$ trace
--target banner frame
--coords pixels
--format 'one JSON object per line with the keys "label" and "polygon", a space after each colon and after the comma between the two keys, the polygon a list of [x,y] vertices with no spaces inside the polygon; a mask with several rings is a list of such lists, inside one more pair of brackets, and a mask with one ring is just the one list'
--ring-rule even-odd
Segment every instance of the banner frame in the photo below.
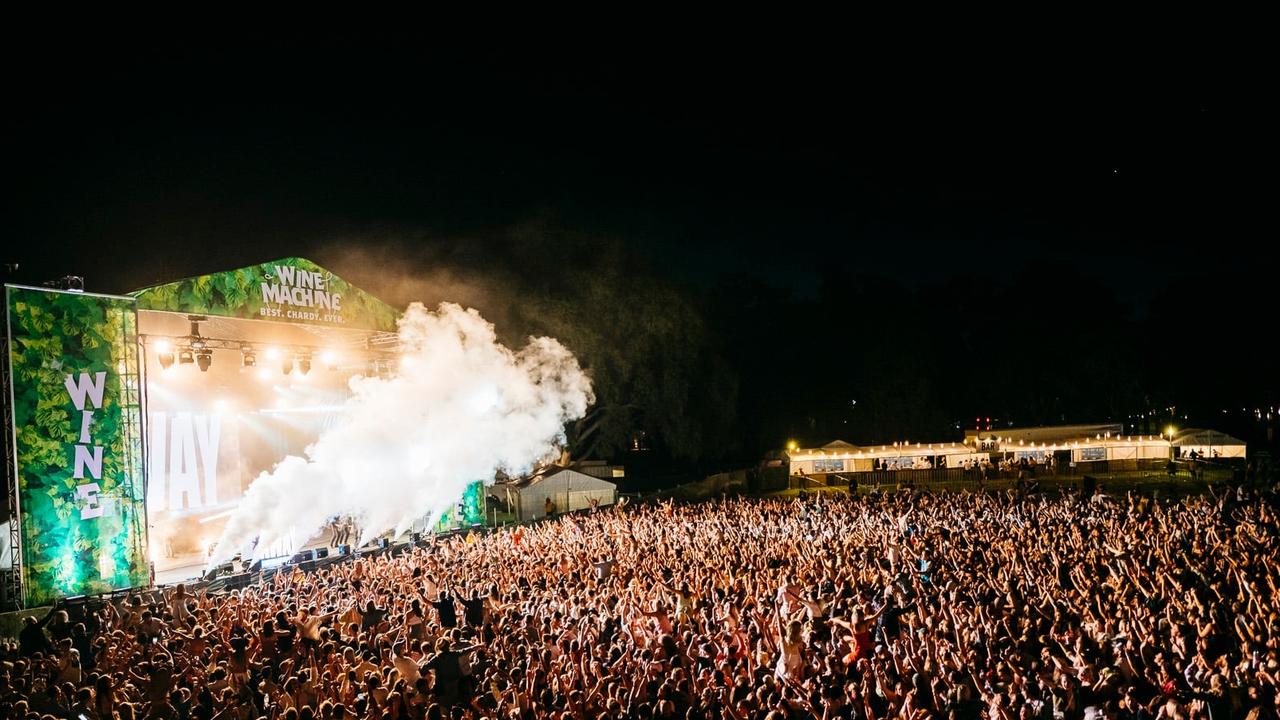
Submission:
{"label": "banner frame", "polygon": [[[147,569],[147,587],[154,585],[150,554],[150,529],[146,495],[149,480],[146,461],[147,447],[145,400],[144,356],[139,358],[138,346],[140,342],[138,301],[136,297],[4,282],[5,333],[0,346],[4,350],[0,366],[7,388],[7,406],[4,413],[6,462],[12,474],[10,517],[11,552],[12,556],[10,584],[14,592],[11,602],[15,609],[25,609],[27,605],[27,584],[25,576],[25,544],[23,534],[21,503],[21,483],[18,452],[16,412],[16,392],[12,364],[13,319],[10,299],[11,289],[44,293],[98,298],[129,303],[133,321],[132,338],[121,338],[121,345],[134,354],[134,361],[130,364],[122,357],[119,361],[127,367],[131,366],[137,386],[134,391],[138,397],[139,467],[136,474],[142,488],[140,507],[142,536],[141,559]],[[119,373],[120,400],[127,395],[126,379],[130,373]]]}

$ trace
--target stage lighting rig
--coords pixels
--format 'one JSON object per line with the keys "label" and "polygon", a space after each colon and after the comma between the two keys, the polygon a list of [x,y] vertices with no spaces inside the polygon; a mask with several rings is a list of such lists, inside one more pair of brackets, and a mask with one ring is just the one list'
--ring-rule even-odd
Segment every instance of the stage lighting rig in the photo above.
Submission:
{"label": "stage lighting rig", "polygon": [[297,357],[297,366],[299,371],[302,375],[306,375],[311,368],[311,356],[303,354]]}
{"label": "stage lighting rig", "polygon": [[43,284],[48,287],[74,292],[83,292],[85,288],[84,280],[83,276],[68,275],[63,277],[47,281]]}
{"label": "stage lighting rig", "polygon": [[248,345],[241,345],[242,361],[242,366],[247,368],[256,366],[256,355],[252,347]]}
{"label": "stage lighting rig", "polygon": [[206,316],[198,315],[189,315],[188,319],[190,323],[190,339],[194,341],[201,339],[201,336],[199,328],[199,323],[208,319]]}
{"label": "stage lighting rig", "polygon": [[190,334],[187,339],[187,346],[179,352],[178,358],[179,364],[190,364],[195,362],[202,372],[207,372],[212,360],[212,351],[210,345],[200,334],[199,323],[208,319],[200,315],[189,315],[188,319],[190,323]]}

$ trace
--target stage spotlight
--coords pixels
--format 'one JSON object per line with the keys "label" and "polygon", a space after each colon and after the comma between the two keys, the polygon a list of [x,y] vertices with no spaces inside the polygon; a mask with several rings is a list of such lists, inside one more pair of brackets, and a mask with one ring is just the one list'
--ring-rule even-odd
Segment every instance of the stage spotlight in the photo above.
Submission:
{"label": "stage spotlight", "polygon": [[265,357],[269,360],[273,360],[277,359],[280,355],[280,351],[274,347],[267,347],[264,353]]}
{"label": "stage spotlight", "polygon": [[179,352],[177,357],[179,364],[190,364],[194,362],[194,357],[192,351],[188,348],[183,348]]}
{"label": "stage spotlight", "polygon": [[335,370],[338,362],[338,354],[332,350],[325,350],[321,353],[320,358],[321,362],[330,370]]}
{"label": "stage spotlight", "polygon": [[246,346],[241,346],[242,358],[242,367],[254,367],[256,364],[256,356],[253,350],[250,346],[244,345]]}
{"label": "stage spotlight", "polygon": [[288,375],[293,372],[294,364],[294,359],[291,357],[286,357],[283,361],[281,367],[282,374]]}
{"label": "stage spotlight", "polygon": [[401,356],[400,363],[401,368],[411,368],[414,364],[414,360],[412,356]]}
{"label": "stage spotlight", "polygon": [[196,355],[195,358],[198,366],[201,372],[207,372],[211,364],[212,354],[209,350],[204,350]]}
{"label": "stage spotlight", "polygon": [[297,360],[297,366],[299,371],[302,375],[306,375],[309,371],[311,367],[311,357],[303,355],[305,356],[299,356]]}

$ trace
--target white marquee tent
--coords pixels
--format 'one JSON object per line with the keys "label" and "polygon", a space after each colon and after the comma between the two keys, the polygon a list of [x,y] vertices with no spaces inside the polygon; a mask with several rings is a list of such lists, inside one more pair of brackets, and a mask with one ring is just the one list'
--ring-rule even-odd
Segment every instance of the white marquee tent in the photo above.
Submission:
{"label": "white marquee tent", "polygon": [[617,494],[617,485],[606,480],[563,467],[553,465],[542,469],[527,479],[515,482],[495,484],[488,492],[511,506],[517,520],[528,520],[545,516],[546,499],[550,498],[559,513],[589,508],[593,498],[602,506],[614,504]]}

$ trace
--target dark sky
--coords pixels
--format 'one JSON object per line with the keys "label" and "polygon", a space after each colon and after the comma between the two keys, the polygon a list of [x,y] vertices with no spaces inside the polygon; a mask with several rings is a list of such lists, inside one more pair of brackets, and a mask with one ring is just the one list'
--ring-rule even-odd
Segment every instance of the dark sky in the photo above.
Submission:
{"label": "dark sky", "polygon": [[19,45],[6,49],[8,111],[5,115],[4,260],[22,264],[16,279],[33,282],[69,273],[85,275],[90,289],[114,291],[287,255],[323,256],[337,238],[352,243],[385,241],[445,247],[484,239],[487,252],[500,252],[509,227],[535,217],[622,239],[652,256],[677,279],[704,282],[724,272],[747,271],[807,293],[832,262],[892,276],[908,284],[970,271],[997,277],[1046,260],[1075,265],[1141,308],[1177,275],[1273,281],[1265,244],[1273,242],[1274,154],[1263,86],[1253,84],[1250,60],[1196,52],[1122,58],[1085,46],[1047,58],[988,49],[979,60],[963,49],[928,57],[904,47],[857,55],[825,45],[756,43],[695,51],[651,45],[423,51],[423,38],[363,36],[355,39],[292,41],[275,37],[223,42],[65,38],[34,53]]}

